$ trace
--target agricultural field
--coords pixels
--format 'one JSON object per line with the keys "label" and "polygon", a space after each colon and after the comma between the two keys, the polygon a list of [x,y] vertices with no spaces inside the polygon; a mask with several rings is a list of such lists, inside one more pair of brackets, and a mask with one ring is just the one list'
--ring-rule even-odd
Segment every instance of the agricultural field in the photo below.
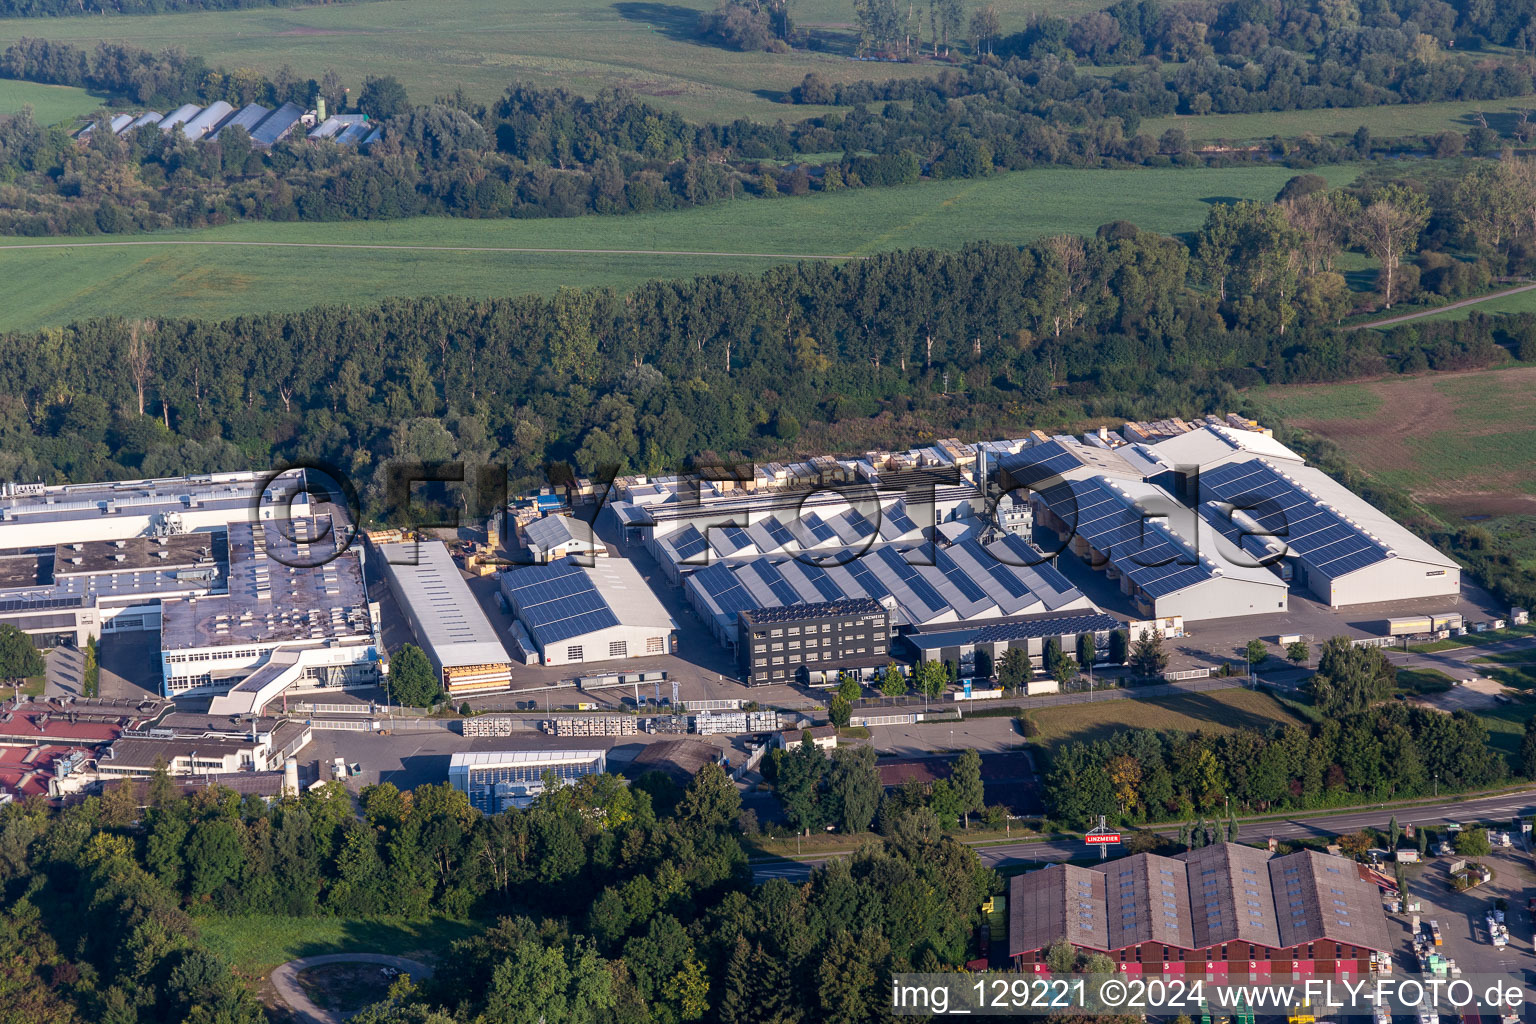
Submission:
{"label": "agricultural field", "polygon": [[1306,724],[1283,704],[1267,694],[1235,686],[1231,689],[1188,694],[1175,697],[1113,701],[1033,709],[1028,712],[1040,730],[1035,740],[1049,751],[1064,741],[1080,742],[1107,738],[1126,729],[1143,728],[1161,732],[1172,731],[1221,733],[1240,728],[1266,729],[1272,724]]}
{"label": "agricultural field", "polygon": [[[286,63],[303,79],[335,69],[356,93],[366,75],[388,73],[402,81],[413,99],[423,102],[461,87],[482,102],[494,101],[514,80],[590,94],[620,85],[697,121],[728,121],[741,116],[771,122],[813,116],[824,108],[788,106],[775,100],[812,70],[829,81],[931,76],[936,70],[929,63],[872,63],[851,60],[853,0],[797,0],[792,9],[793,20],[833,52],[740,53],[702,43],[693,37],[699,13],[713,9],[716,0],[577,0],[553,5],[543,0],[437,0],[428,6],[409,0],[381,0],[299,8],[164,14],[155,16],[0,19],[0,48],[25,35],[92,45],[105,38],[156,50],[178,45],[216,65],[253,68],[270,76]],[[1004,32],[1020,30],[1031,12],[1042,11],[1073,15],[1103,6],[1093,0],[996,0]]]}
{"label": "agricultural field", "polygon": [[[447,293],[482,297],[553,291],[563,285],[629,288],[649,279],[728,271],[751,272],[802,256],[848,257],[910,247],[954,248],[975,240],[1021,243],[1058,231],[1088,232],[1116,218],[1166,233],[1189,232],[1203,222],[1209,203],[1225,197],[1270,198],[1294,172],[1282,166],[1226,169],[1034,170],[999,176],[768,200],[739,200],[699,209],[641,216],[492,221],[446,218],[319,224],[252,223],[118,240],[0,239],[0,277],[13,284],[0,302],[0,329],[34,328],[92,316],[218,317],[323,304],[369,304],[388,297]],[[1347,164],[1322,170],[1335,186],[1351,181],[1359,168]],[[404,246],[459,247],[459,251],[432,251]],[[516,248],[565,251],[512,252]]]}
{"label": "agricultural field", "polygon": [[1296,138],[1310,132],[1320,136],[1351,133],[1364,124],[1375,137],[1390,137],[1428,134],[1450,129],[1464,132],[1478,123],[1477,114],[1484,114],[1489,127],[1510,138],[1523,110],[1536,117],[1536,96],[1503,100],[1451,102],[1278,111],[1248,114],[1179,115],[1143,120],[1140,131],[1156,136],[1171,128],[1181,128],[1193,142],[1258,140],[1271,137]]}
{"label": "agricultural field", "polygon": [[0,116],[18,112],[25,106],[32,106],[35,120],[44,125],[70,121],[89,113],[101,104],[100,100],[83,89],[77,88],[0,79]]}
{"label": "agricultural field", "polygon": [[1499,369],[1398,378],[1348,384],[1256,389],[1251,394],[1260,410],[1275,412],[1287,423],[1339,443],[1353,465],[1379,481],[1402,490],[1448,527],[1479,524],[1520,554],[1528,567],[1536,568],[1536,461],[1529,456],[1536,441],[1536,407],[1528,398],[1536,382],[1536,367],[1516,366]]}

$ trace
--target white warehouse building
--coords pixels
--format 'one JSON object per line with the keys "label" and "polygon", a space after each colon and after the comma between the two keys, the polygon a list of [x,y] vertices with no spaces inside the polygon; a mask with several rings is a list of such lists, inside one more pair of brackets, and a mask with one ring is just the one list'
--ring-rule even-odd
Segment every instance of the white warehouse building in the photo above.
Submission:
{"label": "white warehouse building", "polygon": [[676,623],[627,559],[604,557],[588,568],[563,558],[546,564],[512,568],[501,574],[501,589],[517,618],[539,650],[543,665],[561,665],[663,655],[673,651]]}
{"label": "white warehouse building", "polygon": [[376,545],[382,570],[402,611],[449,696],[505,690],[511,685],[511,657],[479,606],[446,546],[440,541],[409,541]]}

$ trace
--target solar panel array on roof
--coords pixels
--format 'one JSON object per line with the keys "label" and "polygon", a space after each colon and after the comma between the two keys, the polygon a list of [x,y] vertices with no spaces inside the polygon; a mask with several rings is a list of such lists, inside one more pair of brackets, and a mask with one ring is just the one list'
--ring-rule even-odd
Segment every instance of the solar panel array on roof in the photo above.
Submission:
{"label": "solar panel array on roof", "polygon": [[[717,547],[729,549],[723,553],[732,553],[753,546],[753,542],[744,529],[734,525],[719,527],[714,534]],[[720,539],[724,540],[726,544],[720,544]]]}
{"label": "solar panel array on roof", "polygon": [[817,513],[810,513],[800,521],[818,542],[825,542],[838,539],[835,533],[822,519]]}
{"label": "solar panel array on roof", "polygon": [[805,577],[821,596],[828,601],[833,601],[842,599],[846,596],[825,570],[819,566],[809,565],[802,562],[795,562],[795,570]]}
{"label": "solar panel array on roof", "polygon": [[696,558],[705,551],[708,546],[704,538],[694,526],[689,525],[668,538],[676,551],[679,561],[686,562]]}
{"label": "solar panel array on roof", "polygon": [[762,605],[747,591],[730,567],[723,563],[716,563],[693,574],[691,580],[694,585],[701,587],[704,591],[726,616],[733,620],[739,611],[755,609]]}
{"label": "solar panel array on roof", "polygon": [[531,635],[542,646],[620,624],[618,619],[583,568],[562,560],[545,565],[520,567],[508,573],[504,588]]}
{"label": "solar panel array on roof", "polygon": [[856,559],[842,566],[853,578],[865,592],[866,596],[877,599],[890,595],[890,591],[874,574],[862,559]]}
{"label": "solar panel array on roof", "polygon": [[927,606],[929,610],[935,612],[946,608],[949,604],[928,581],[921,576],[916,567],[907,562],[898,551],[891,547],[881,547],[875,555],[902,580],[918,600]]}
{"label": "solar panel array on roof", "polygon": [[782,604],[789,605],[801,603],[800,595],[784,578],[777,568],[766,560],[760,559],[748,564],[743,571],[751,571],[764,583]]}
{"label": "solar panel array on roof", "polygon": [[1143,514],[1133,502],[1102,480],[1093,478],[1060,483],[1041,491],[1041,497],[1070,528],[1111,561],[1118,571],[1155,600],[1216,576],[1212,565],[1174,539],[1165,525]]}
{"label": "solar panel array on roof", "polygon": [[[1291,552],[1328,577],[1337,577],[1388,559],[1388,548],[1324,505],[1261,459],[1218,466],[1199,475],[1200,497],[1217,520],[1226,519],[1228,528],[1233,526],[1229,518],[1209,502],[1231,504],[1258,523],[1261,529],[1287,544]],[[1241,542],[1245,549],[1261,554],[1264,539],[1250,535]],[[1223,533],[1234,539],[1239,530],[1223,528]]]}
{"label": "solar panel array on roof", "polygon": [[1056,567],[1042,557],[1042,553],[1031,546],[1020,536],[1009,534],[1003,537],[1001,542],[1017,557],[1016,565],[1035,574],[1045,584],[1058,593],[1063,594],[1073,591],[1075,587]]}
{"label": "solar panel array on roof", "polygon": [[857,538],[869,538],[875,536],[878,531],[866,516],[856,509],[850,508],[845,514],[845,519],[853,529]]}
{"label": "solar panel array on roof", "polygon": [[978,541],[969,538],[960,542],[960,546],[1001,585],[1008,594],[1016,599],[1028,596],[1030,592],[1023,582],[1005,565],[998,561],[995,556],[983,548]]}
{"label": "solar panel array on roof", "polygon": [[883,517],[885,522],[891,525],[900,534],[905,534],[917,531],[918,527],[908,514],[904,499],[893,504],[890,508],[885,510]]}
{"label": "solar panel array on roof", "polygon": [[1007,471],[1016,484],[1034,484],[1081,466],[1083,461],[1069,452],[1060,442],[1054,441],[1032,446],[1014,455],[1004,457],[999,464],[1000,469]]}
{"label": "solar panel array on roof", "polygon": [[985,591],[973,581],[965,570],[954,561],[953,557],[941,548],[935,547],[933,554],[935,565],[965,598],[973,602],[983,602],[989,600]]}
{"label": "solar panel array on roof", "polygon": [[769,517],[760,524],[768,533],[781,549],[789,546],[795,542],[793,536],[787,527],[776,517]]}

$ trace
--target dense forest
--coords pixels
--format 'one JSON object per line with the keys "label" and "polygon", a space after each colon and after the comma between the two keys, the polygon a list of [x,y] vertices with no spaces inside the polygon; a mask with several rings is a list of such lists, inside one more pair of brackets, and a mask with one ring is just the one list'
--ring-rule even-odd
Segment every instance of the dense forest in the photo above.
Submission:
{"label": "dense forest", "polygon": [[[367,81],[357,95],[360,109],[386,126],[385,138],[365,151],[288,140],[268,150],[255,148],[242,131],[196,143],[149,125],[124,138],[97,131],[86,145],[22,116],[0,126],[0,235],[78,234],[205,226],[239,219],[332,220],[443,214],[476,217],[568,216],[669,210],[729,199],[896,185],[927,178],[968,178],[1050,164],[1087,167],[1191,165],[1278,160],[1297,166],[1391,154],[1494,154],[1505,140],[1487,126],[1397,138],[1277,139],[1258,146],[1195,148],[1177,127],[1154,137],[1138,130],[1142,119],[1176,113],[1241,112],[1509,97],[1533,93],[1532,62],[1524,59],[1436,60],[1381,51],[1350,60],[1316,60],[1274,45],[1252,56],[1205,56],[1180,63],[1137,65],[1105,78],[1054,54],[947,69],[934,78],[828,85],[812,75],[789,93],[792,100],[848,108],[797,122],[693,125],[620,91],[588,98],[516,85],[489,108],[458,94],[415,106],[388,75]],[[69,43],[24,38],[0,53],[0,76],[93,88],[134,109],[211,101],[312,104],[321,95],[337,111],[348,95],[335,73],[303,81],[286,68],[270,80],[243,68],[225,72],[174,49],[160,53],[105,42],[90,53]],[[841,159],[813,164],[806,154],[842,153]]]}
{"label": "dense forest", "polygon": [[1489,747],[1488,728],[1470,711],[1449,713],[1387,700],[1396,685],[1396,669],[1377,649],[1355,648],[1343,637],[1325,645],[1309,688],[1319,714],[1314,726],[1276,725],[1265,731],[1244,727],[1220,733],[1181,734],[1132,729],[1105,740],[1065,743],[1053,755],[1043,788],[1045,804],[1053,818],[1082,827],[1104,814],[1129,822],[1191,820],[1203,815],[1304,809],[1450,792],[1485,788],[1504,780],[1509,767],[1502,755]]}
{"label": "dense forest", "polygon": [[389,783],[363,789],[358,812],[338,783],[271,806],[217,787],[180,797],[163,774],[149,781],[142,812],[133,787],[118,787],[55,814],[40,799],[0,808],[0,989],[7,992],[3,1018],[28,1024],[162,1024],[256,1024],[266,1018],[242,981],[198,941],[197,920],[205,916],[258,914],[415,917],[437,913],[491,922],[484,932],[442,951],[440,972],[427,983],[395,985],[387,1002],[356,1019],[368,1022],[612,1022],[624,1024],[777,1021],[857,1022],[872,1019],[892,971],[953,969],[972,958],[981,903],[1000,883],[972,852],[944,835],[930,812],[909,809],[890,817],[885,839],[813,873],[808,885],[751,884],[741,840],[742,817],[736,788],[719,768],[709,765],[681,792],[665,776],[643,776],[630,787],[605,774],[550,792],[529,809],[484,817],[447,784],[402,793]]}

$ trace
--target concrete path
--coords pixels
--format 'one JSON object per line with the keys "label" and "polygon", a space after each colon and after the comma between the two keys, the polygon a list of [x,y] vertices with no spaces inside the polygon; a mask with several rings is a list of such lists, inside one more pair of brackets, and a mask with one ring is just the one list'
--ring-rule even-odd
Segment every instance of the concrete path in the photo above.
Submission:
{"label": "concrete path", "polygon": [[84,662],[84,651],[73,647],[59,647],[54,649],[46,656],[46,668],[44,696],[51,697],[71,695],[82,696],[82,681]]}
{"label": "concrete path", "polygon": [[[302,1024],[341,1024],[342,1016],[318,1006],[307,996],[298,980],[299,973],[308,968],[340,963],[371,964],[383,967],[394,967],[411,976],[412,980],[421,980],[430,976],[433,969],[417,961],[392,955],[364,953],[318,955],[294,960],[273,969],[270,978],[279,998],[291,1009]],[[381,974],[379,993],[381,1000],[388,987],[388,982]]]}

